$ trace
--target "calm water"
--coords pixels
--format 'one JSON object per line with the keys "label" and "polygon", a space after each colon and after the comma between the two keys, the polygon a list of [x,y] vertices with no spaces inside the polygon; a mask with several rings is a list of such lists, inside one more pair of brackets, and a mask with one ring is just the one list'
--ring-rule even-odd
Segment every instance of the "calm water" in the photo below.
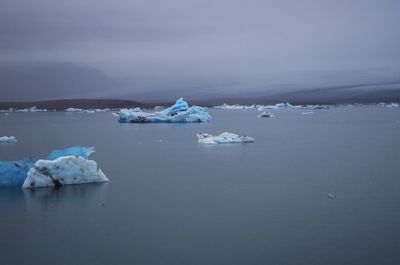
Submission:
{"label": "calm water", "polygon": [[[0,135],[15,135],[19,141],[13,145],[0,145],[0,160],[17,159],[27,156],[44,157],[53,149],[79,145],[95,146],[97,151],[92,157],[110,179],[109,183],[63,187],[59,190],[43,189],[28,191],[17,189],[0,189],[0,265],[69,264],[199,265],[298,264],[371,264],[400,265],[400,109],[373,107],[344,107],[317,111],[312,115],[301,115],[302,110],[278,110],[274,119],[258,119],[254,110],[240,111],[211,110],[213,122],[206,124],[121,124],[109,113],[83,114],[47,113],[15,113],[8,116],[0,114]],[[246,134],[257,139],[254,144],[209,146],[196,143],[196,132],[220,133],[224,131]],[[336,194],[336,198],[329,198],[328,193]]]}

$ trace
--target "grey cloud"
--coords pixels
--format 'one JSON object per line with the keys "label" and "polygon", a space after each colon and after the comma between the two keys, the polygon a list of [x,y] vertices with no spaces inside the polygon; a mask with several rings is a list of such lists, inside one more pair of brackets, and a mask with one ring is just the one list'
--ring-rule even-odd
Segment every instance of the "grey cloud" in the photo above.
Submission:
{"label": "grey cloud", "polygon": [[[159,91],[199,90],[203,87],[207,88],[203,93],[218,90],[238,93],[273,89],[288,90],[300,87],[313,87],[371,82],[394,81],[400,72],[400,33],[398,29],[400,2],[395,0],[336,1],[302,0],[274,0],[270,1],[244,0],[231,1],[225,0],[203,1],[187,0],[117,1],[91,0],[56,1],[52,0],[3,0],[0,4],[0,56],[4,70],[9,64],[9,69],[18,72],[12,65],[17,64],[41,65],[45,62],[85,65],[102,73],[117,84],[108,89],[90,91],[90,96],[113,97],[134,97]],[[30,82],[31,90],[37,89],[39,93],[21,93],[21,99],[40,99],[53,93],[54,87],[40,88],[38,82]],[[72,91],[63,93],[71,97],[80,97],[87,92]],[[77,77],[76,84],[81,80],[87,87],[87,80],[95,76]],[[2,92],[0,100],[6,100],[6,96]],[[5,87],[5,82],[0,80],[1,87]],[[232,83],[236,85],[220,86]]]}

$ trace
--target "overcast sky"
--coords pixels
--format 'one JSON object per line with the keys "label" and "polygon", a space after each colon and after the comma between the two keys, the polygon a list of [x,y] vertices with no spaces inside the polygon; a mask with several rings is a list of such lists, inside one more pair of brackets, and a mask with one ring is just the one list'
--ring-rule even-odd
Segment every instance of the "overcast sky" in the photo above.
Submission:
{"label": "overcast sky", "polygon": [[[1,0],[0,5],[0,90],[6,91],[0,94],[0,100],[28,100],[64,97],[74,98],[85,97],[132,97],[164,91],[183,89],[198,91],[222,91],[235,92],[312,87],[331,84],[382,82],[395,80],[400,73],[400,1],[396,0],[223,0],[147,0],[143,1],[131,0],[34,0]],[[51,82],[42,81],[49,73],[53,76]],[[73,82],[74,89],[68,90],[69,82]],[[82,73],[71,81],[76,71]]]}

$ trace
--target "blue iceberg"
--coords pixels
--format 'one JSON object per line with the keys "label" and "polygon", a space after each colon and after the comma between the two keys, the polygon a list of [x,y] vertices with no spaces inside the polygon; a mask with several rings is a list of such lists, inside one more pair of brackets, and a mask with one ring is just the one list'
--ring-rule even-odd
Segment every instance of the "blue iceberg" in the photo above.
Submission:
{"label": "blue iceberg", "polygon": [[60,150],[55,150],[50,153],[47,158],[47,160],[55,160],[60,157],[69,156],[79,156],[87,160],[92,153],[96,151],[95,150],[94,147],[72,147],[68,148]]}
{"label": "blue iceberg", "polygon": [[23,184],[27,176],[28,171],[33,167],[34,163],[33,158],[25,158],[18,161],[0,161],[0,187],[22,187]]}
{"label": "blue iceberg", "polygon": [[157,112],[143,112],[140,108],[130,109],[121,109],[119,116],[119,122],[122,123],[192,123],[207,122],[211,121],[211,117],[204,107],[194,106],[189,107],[188,103],[182,98],[179,98],[174,105],[164,110]]}

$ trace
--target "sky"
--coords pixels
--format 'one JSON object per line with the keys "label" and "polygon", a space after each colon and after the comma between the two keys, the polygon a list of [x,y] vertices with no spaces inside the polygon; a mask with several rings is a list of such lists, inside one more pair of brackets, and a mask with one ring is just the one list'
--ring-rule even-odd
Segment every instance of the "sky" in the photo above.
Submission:
{"label": "sky", "polygon": [[229,95],[243,95],[261,91],[282,91],[342,85],[395,82],[400,80],[400,0],[215,0],[211,1],[177,0],[68,0],[1,0],[0,5],[0,92],[0,101],[33,100],[64,98],[114,98],[147,100],[184,94],[194,97],[212,97],[218,94]]}

